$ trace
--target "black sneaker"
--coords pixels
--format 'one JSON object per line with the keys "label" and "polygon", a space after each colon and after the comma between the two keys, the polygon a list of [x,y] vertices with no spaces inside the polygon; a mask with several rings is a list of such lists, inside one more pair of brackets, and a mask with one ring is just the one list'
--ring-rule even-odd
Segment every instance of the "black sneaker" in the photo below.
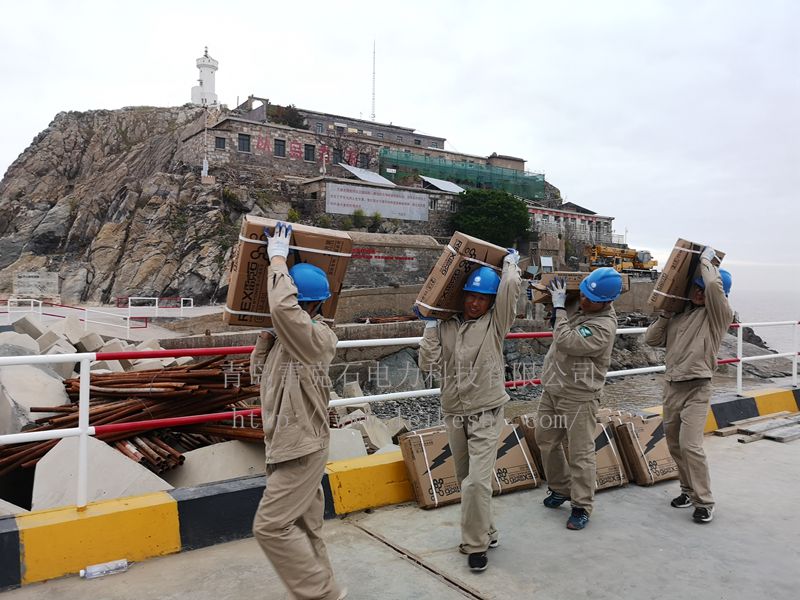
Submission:
{"label": "black sneaker", "polygon": [[670,505],[676,508],[686,508],[692,506],[691,498],[685,493],[681,493],[679,496],[671,500]]}
{"label": "black sneaker", "polygon": [[571,514],[566,524],[566,528],[573,530],[581,530],[586,526],[589,520],[589,515],[585,509],[573,507]]}
{"label": "black sneaker", "polygon": [[551,508],[558,508],[565,502],[571,499],[569,496],[565,496],[558,493],[549,488],[548,488],[546,496],[543,501],[544,506]]}
{"label": "black sneaker", "polygon": [[468,564],[469,568],[473,571],[483,571],[487,568],[488,564],[488,560],[486,552],[475,553],[469,554],[468,559]]}
{"label": "black sneaker", "polygon": [[713,517],[713,508],[697,507],[694,511],[693,516],[693,520],[698,523],[707,523],[712,521]]}

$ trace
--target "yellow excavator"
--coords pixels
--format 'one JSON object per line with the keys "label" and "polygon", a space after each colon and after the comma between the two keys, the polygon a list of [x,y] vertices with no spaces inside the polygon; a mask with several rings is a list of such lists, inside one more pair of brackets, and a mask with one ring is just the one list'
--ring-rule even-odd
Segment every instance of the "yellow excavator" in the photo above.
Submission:
{"label": "yellow excavator", "polygon": [[637,250],[630,248],[619,248],[610,246],[594,245],[586,248],[586,257],[592,270],[603,267],[611,267],[620,272],[629,273],[633,275],[656,277],[658,263],[647,250]]}

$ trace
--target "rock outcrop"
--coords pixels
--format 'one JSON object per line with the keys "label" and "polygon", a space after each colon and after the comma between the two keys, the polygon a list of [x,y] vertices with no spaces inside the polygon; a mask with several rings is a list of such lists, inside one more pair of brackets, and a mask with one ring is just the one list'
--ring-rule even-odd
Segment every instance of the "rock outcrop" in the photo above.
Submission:
{"label": "rock outcrop", "polygon": [[226,289],[226,258],[236,239],[241,214],[252,211],[270,216],[285,216],[285,212],[272,215],[265,199],[274,183],[259,180],[257,174],[220,172],[217,185],[201,185],[199,167],[174,160],[185,138],[203,125],[204,109],[189,106],[176,108],[134,107],[111,111],[63,112],[43,131],[11,166],[0,184],[0,295],[11,293],[15,271],[56,270],[61,277],[61,297],[64,302],[112,302],[117,295],[186,295],[200,302],[223,297]]}

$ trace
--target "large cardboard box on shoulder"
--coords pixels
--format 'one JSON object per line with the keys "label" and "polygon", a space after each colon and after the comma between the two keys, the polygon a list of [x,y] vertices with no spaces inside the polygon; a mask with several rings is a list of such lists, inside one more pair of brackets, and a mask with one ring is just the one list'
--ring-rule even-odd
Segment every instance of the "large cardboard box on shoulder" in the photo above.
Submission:
{"label": "large cardboard box on shoulder", "polygon": [[463,288],[470,273],[482,266],[488,265],[500,272],[503,260],[507,253],[507,249],[456,231],[429,274],[415,302],[422,316],[448,319],[463,310]]}
{"label": "large cardboard box on shoulder", "polygon": [[647,418],[638,415],[620,418],[620,422],[615,428],[620,447],[626,458],[632,480],[639,485],[648,486],[661,481],[679,478],[677,466],[670,454],[665,436],[662,417],[658,416]]}
{"label": "large cardboard box on shoulder", "polygon": [[[417,502],[423,508],[433,508],[459,502],[461,497],[459,484],[456,475],[454,461],[444,425],[406,433],[399,439],[401,451]],[[497,457],[492,485],[495,494],[507,493],[515,490],[536,487],[542,479],[536,467],[524,437],[514,425],[506,424],[498,440]]]}
{"label": "large cardboard box on shoulder", "polygon": [[[532,294],[533,303],[548,303],[552,300],[547,288],[554,278],[558,277],[565,280],[567,289],[568,296],[575,297],[579,294],[579,287],[582,280],[591,273],[586,272],[561,271],[542,274],[538,280],[531,282]],[[625,273],[621,273],[622,283],[622,293],[627,293],[630,289],[630,282],[629,275]]]}
{"label": "large cardboard box on shoulder", "polygon": [[[595,443],[596,469],[596,489],[598,490],[626,485],[629,479],[621,453],[616,440],[614,428],[610,424],[598,422],[594,433]],[[536,460],[538,469],[546,479],[541,454],[536,439],[536,417],[530,414],[515,417],[513,421],[520,427]],[[568,458],[568,446],[565,435],[563,446],[565,454]]]}
{"label": "large cardboard box on shoulder", "polygon": [[[677,312],[681,310],[688,299],[688,293],[692,282],[698,271],[700,256],[706,245],[692,242],[682,239],[678,239],[656,283],[648,301],[656,311],[662,310],[672,312]],[[717,257],[714,263],[718,266],[726,254],[717,250]]]}
{"label": "large cardboard box on shoulder", "polygon": [[[234,249],[230,267],[230,279],[223,319],[226,324],[259,328],[271,326],[267,289],[267,270],[269,265],[264,227],[273,230],[277,220],[245,215],[242,225],[238,243]],[[328,322],[333,320],[352,248],[352,241],[349,235],[345,232],[297,224],[292,224],[291,250],[287,260],[289,267],[302,261],[319,267],[327,274],[332,296],[323,306],[322,315]]]}

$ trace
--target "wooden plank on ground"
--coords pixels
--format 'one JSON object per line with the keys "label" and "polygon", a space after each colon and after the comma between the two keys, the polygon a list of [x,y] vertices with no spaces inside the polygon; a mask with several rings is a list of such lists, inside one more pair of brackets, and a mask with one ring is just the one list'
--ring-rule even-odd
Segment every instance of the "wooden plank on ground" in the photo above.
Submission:
{"label": "wooden plank on ground", "polygon": [[714,435],[719,436],[725,437],[730,436],[736,434],[739,430],[739,426],[729,426],[712,431]]}
{"label": "wooden plank on ground", "polygon": [[784,427],[783,427],[765,432],[764,437],[773,440],[780,442],[788,442],[796,439],[800,439],[800,424],[796,424]]}
{"label": "wooden plank on ground", "polygon": [[750,424],[785,416],[792,414],[788,411],[783,411],[775,413],[734,421],[729,424],[732,426],[738,426]]}
{"label": "wooden plank on ground", "polygon": [[796,423],[800,423],[800,416],[793,416],[756,423],[739,429],[740,433],[751,435],[762,433],[769,430],[792,425]]}
{"label": "wooden plank on ground", "polygon": [[764,438],[764,434],[758,434],[754,435],[750,435],[741,437],[736,440],[740,443],[749,443],[754,442],[760,440]]}

